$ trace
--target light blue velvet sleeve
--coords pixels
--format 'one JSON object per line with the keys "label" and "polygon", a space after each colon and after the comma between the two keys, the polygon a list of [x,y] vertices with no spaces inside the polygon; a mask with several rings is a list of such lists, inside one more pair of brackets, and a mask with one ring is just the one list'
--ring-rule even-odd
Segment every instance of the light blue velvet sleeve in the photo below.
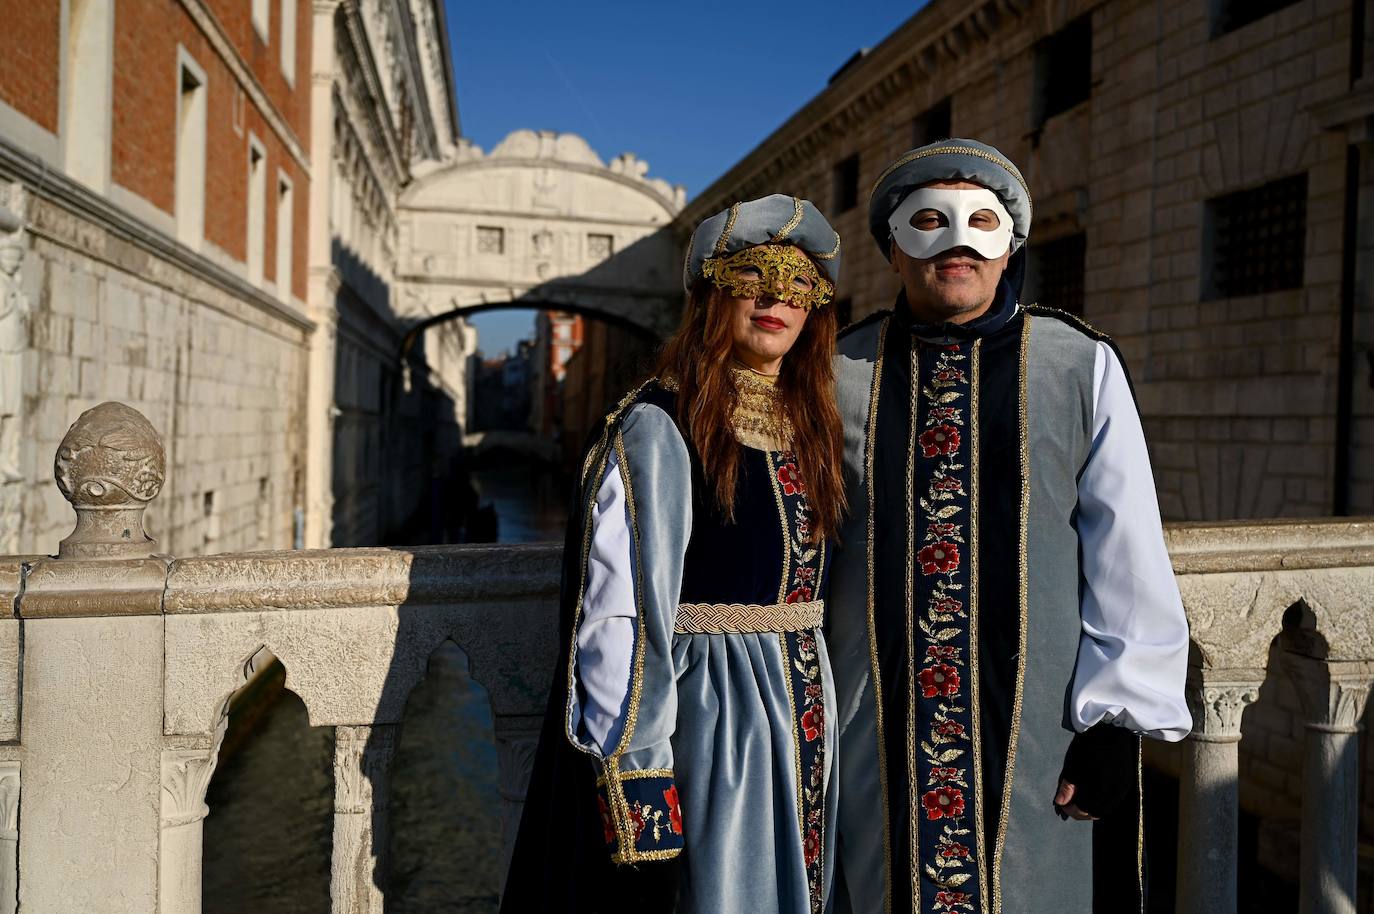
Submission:
{"label": "light blue velvet sleeve", "polygon": [[[584,717],[585,688],[582,680],[589,672],[579,655],[585,621],[588,578],[585,569],[571,649],[567,736],[575,746],[590,755],[598,770],[598,786],[608,848],[617,864],[672,857],[682,848],[682,825],[673,773],[672,737],[677,719],[676,673],[672,651],[676,615],[685,552],[691,528],[691,467],[686,445],[671,418],[655,405],[638,404],[612,429],[603,466],[619,472],[628,527],[634,599],[632,651],[628,665],[617,663],[616,668],[629,670],[621,712],[604,745],[587,732]],[[589,526],[595,520],[595,504],[585,505]],[[584,537],[590,545],[593,530],[587,529]],[[586,663],[595,662],[595,653],[589,653]]]}

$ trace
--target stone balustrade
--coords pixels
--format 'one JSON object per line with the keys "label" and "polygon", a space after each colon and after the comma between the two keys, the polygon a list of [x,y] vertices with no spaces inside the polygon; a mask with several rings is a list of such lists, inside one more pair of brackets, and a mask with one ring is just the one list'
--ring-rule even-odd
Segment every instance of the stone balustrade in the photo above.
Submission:
{"label": "stone balustrade", "polygon": [[[13,617],[0,619],[0,911],[200,912],[201,827],[230,697],[265,660],[279,658],[313,725],[336,728],[332,896],[336,914],[380,914],[385,871],[388,773],[406,700],[436,647],[451,638],[469,655],[473,677],[487,689],[494,717],[506,850],[513,841],[557,648],[556,603],[560,553],[557,546],[472,546],[272,552],[182,558],[160,555],[142,528],[142,512],[161,487],[165,462],[157,435],[140,414],[118,404],[102,404],[79,418],[57,453],[56,476],[79,519],[56,557],[0,557],[0,598],[12,602]],[[1302,813],[1301,911],[1352,913],[1354,909],[1357,787],[1354,734],[1374,673],[1374,521],[1328,521],[1175,526],[1167,535],[1194,634],[1189,691],[1195,718],[1181,785],[1178,910],[1190,914],[1235,912],[1238,811],[1237,748],[1243,711],[1256,698],[1277,635],[1283,669],[1300,688],[1307,717],[1306,793]]]}

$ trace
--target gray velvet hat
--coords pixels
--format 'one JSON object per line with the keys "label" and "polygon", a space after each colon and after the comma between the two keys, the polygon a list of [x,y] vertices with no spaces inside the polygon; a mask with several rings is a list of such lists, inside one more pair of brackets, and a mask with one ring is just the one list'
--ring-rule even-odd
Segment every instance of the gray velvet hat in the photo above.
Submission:
{"label": "gray velvet hat", "polygon": [[902,155],[880,175],[871,194],[869,208],[870,230],[884,256],[890,258],[890,232],[888,221],[892,212],[918,187],[933,180],[962,179],[982,185],[997,194],[1013,220],[1012,252],[1017,251],[1027,241],[1032,217],[1032,200],[1027,183],[1018,168],[995,147],[970,139],[951,138],[914,149]]}
{"label": "gray velvet hat", "polygon": [[696,228],[689,242],[683,277],[684,287],[690,291],[692,285],[702,274],[702,266],[705,260],[765,243],[791,243],[809,255],[833,284],[839,280],[841,239],[814,204],[807,200],[780,194],[774,194],[751,201],[740,202],[706,219]]}

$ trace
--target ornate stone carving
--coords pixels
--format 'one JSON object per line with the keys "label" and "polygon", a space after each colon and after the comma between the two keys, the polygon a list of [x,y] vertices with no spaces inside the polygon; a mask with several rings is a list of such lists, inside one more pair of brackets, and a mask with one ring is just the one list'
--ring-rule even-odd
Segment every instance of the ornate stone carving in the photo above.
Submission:
{"label": "ornate stone carving", "polygon": [[1239,742],[1242,714],[1246,707],[1258,699],[1259,689],[1265,675],[1262,670],[1244,678],[1233,675],[1217,680],[1191,670],[1185,693],[1194,721],[1191,739],[1212,742]]}
{"label": "ornate stone carving", "polygon": [[1374,661],[1327,661],[1283,650],[1282,655],[1283,667],[1293,679],[1307,719],[1305,723],[1308,729],[1331,733],[1357,734],[1374,677]]}
{"label": "ornate stone carving", "polygon": [[204,801],[209,783],[217,762],[217,752],[214,748],[198,749],[165,749],[162,754],[162,781],[161,804],[162,828],[168,829],[201,821],[210,811]]}
{"label": "ornate stone carving", "polygon": [[[0,762],[0,841],[18,841],[18,823],[20,788],[20,764],[17,760]],[[3,874],[0,874],[0,884],[3,884]]]}
{"label": "ornate stone carving", "polygon": [[59,546],[59,558],[130,558],[151,556],[155,542],[144,533],[142,518],[147,505],[159,493],[165,477],[166,461],[163,444],[155,429],[141,413],[123,404],[107,401],[83,413],[68,431],[57,451],[54,470],[58,487],[77,512],[76,529]]}
{"label": "ornate stone carving", "polygon": [[[29,299],[24,290],[21,268],[26,252],[27,236],[23,214],[25,198],[21,185],[0,185],[0,486],[24,479],[20,463],[20,448],[23,396],[22,358],[28,344],[27,323],[30,311]],[[6,548],[6,536],[0,536],[0,548]]]}

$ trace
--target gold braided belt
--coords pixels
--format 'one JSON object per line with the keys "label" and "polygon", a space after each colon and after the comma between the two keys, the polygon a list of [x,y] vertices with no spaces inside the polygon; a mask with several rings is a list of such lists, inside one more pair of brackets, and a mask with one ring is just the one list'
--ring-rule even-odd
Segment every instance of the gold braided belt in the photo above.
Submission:
{"label": "gold braided belt", "polygon": [[675,632],[682,634],[703,634],[795,632],[820,627],[823,621],[824,600],[792,603],[777,603],[768,605],[685,603],[678,605]]}

